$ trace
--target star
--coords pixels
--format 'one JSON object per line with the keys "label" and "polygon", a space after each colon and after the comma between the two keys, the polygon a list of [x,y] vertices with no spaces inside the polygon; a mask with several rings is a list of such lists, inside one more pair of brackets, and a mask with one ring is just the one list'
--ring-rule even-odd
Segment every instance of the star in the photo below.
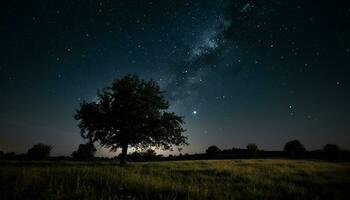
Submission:
{"label": "star", "polygon": [[198,114],[197,113],[197,111],[195,110],[191,113],[194,115]]}

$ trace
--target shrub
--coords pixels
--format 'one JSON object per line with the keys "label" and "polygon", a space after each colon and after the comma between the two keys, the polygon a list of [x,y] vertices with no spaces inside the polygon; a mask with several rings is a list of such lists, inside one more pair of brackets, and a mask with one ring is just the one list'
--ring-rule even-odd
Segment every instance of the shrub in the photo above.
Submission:
{"label": "shrub", "polygon": [[333,144],[327,144],[323,149],[324,152],[327,160],[334,161],[335,161],[339,160],[341,156],[340,157],[341,153],[341,150],[337,145]]}
{"label": "shrub", "polygon": [[86,144],[80,144],[77,151],[75,151],[72,153],[72,157],[77,160],[91,160],[93,159],[95,154],[97,150],[96,149],[92,143],[88,143]]}
{"label": "shrub", "polygon": [[206,150],[206,153],[209,155],[214,155],[219,153],[222,151],[215,145],[211,145],[213,146],[209,146]]}
{"label": "shrub", "polygon": [[34,145],[33,147],[28,150],[27,155],[27,156],[29,159],[40,160],[48,158],[51,152],[52,148],[52,146],[44,144],[39,143],[39,144]]}
{"label": "shrub", "polygon": [[302,157],[305,152],[306,151],[304,146],[300,141],[296,140],[294,140],[287,142],[285,145],[284,150],[290,158],[294,158],[298,159]]}
{"label": "shrub", "polygon": [[259,150],[257,145],[253,143],[251,143],[246,146],[246,147],[248,151],[252,156],[256,156]]}

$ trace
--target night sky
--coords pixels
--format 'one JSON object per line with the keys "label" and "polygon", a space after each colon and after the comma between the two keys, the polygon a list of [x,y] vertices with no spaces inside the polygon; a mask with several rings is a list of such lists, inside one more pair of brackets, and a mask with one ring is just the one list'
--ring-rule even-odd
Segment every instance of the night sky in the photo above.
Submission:
{"label": "night sky", "polygon": [[[24,152],[35,143],[41,142],[53,145],[53,155],[69,155],[83,140],[73,115],[83,100],[95,101],[97,90],[109,85],[113,79],[129,74],[136,74],[145,79],[154,79],[167,92],[165,96],[171,104],[171,110],[184,117],[190,144],[183,152],[188,153],[204,152],[208,145],[215,144],[221,148],[244,147],[249,143],[256,143],[260,149],[280,150],[288,140],[299,139],[308,150],[321,148],[328,143],[338,144],[342,148],[350,148],[350,1],[270,0],[164,0],[160,1],[132,0],[97,0],[0,0],[0,150],[6,151]],[[102,149],[99,155],[108,155]]]}

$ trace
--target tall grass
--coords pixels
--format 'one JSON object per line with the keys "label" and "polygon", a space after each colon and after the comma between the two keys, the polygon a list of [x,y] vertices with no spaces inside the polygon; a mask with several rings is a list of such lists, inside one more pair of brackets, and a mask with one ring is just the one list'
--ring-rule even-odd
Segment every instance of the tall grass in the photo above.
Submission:
{"label": "tall grass", "polygon": [[316,161],[274,160],[211,160],[209,161],[185,161],[138,163],[132,163],[125,167],[120,167],[115,163],[110,162],[90,163],[66,162],[50,162],[30,163],[12,162],[0,163],[0,199],[347,199],[350,191],[350,163],[331,163]]}

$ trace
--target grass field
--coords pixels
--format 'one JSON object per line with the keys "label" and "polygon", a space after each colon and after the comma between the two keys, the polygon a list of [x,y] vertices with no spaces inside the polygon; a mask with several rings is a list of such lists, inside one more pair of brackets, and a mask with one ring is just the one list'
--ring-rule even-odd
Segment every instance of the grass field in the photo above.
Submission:
{"label": "grass field", "polygon": [[348,199],[350,194],[350,163],[331,163],[316,161],[275,160],[271,159],[261,160],[225,160],[191,161],[158,162],[142,163],[132,163],[125,167],[119,167],[117,163],[111,162],[84,163],[80,162],[0,162],[0,199],[287,199]]}

